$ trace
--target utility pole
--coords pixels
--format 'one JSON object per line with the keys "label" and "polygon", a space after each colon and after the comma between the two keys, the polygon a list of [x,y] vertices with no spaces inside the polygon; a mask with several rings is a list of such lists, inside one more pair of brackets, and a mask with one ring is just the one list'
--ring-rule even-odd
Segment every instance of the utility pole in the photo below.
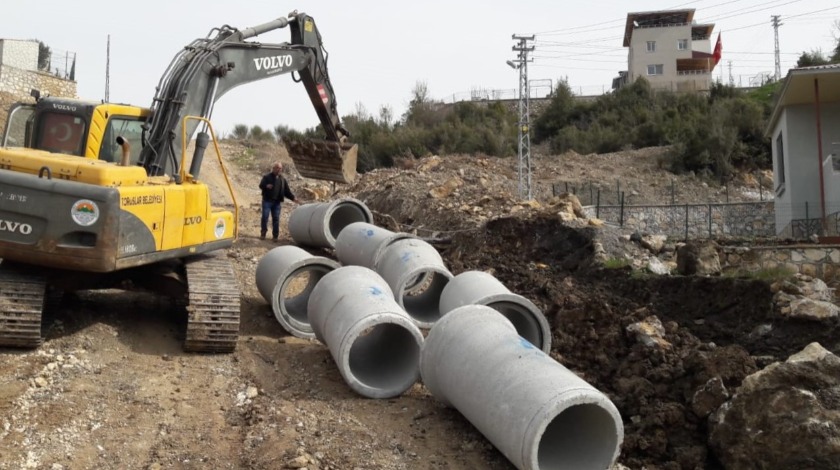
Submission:
{"label": "utility pole", "polygon": [[775,42],[775,81],[779,81],[781,77],[780,54],[778,28],[784,24],[780,22],[780,15],[771,15],[771,23],[774,29]]}
{"label": "utility pole", "polygon": [[107,36],[106,59],[105,86],[104,102],[110,102],[109,95],[109,80],[110,58],[110,35]]}
{"label": "utility pole", "polygon": [[525,199],[532,200],[531,177],[530,132],[530,91],[527,68],[529,60],[528,53],[534,50],[534,46],[528,46],[528,41],[533,41],[536,36],[520,36],[515,34],[511,37],[519,43],[513,46],[512,50],[518,52],[516,61],[507,61],[508,66],[519,70],[519,112],[518,139],[519,197]]}
{"label": "utility pole", "polygon": [[730,87],[734,87],[734,79],[732,73],[732,62],[730,59],[728,62],[729,82]]}

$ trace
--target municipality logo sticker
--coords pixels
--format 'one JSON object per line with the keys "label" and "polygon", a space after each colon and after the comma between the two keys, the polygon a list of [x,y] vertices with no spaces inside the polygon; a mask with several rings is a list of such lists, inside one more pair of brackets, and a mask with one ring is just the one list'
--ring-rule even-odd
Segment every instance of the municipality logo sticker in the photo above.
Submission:
{"label": "municipality logo sticker", "polygon": [[84,199],[75,202],[71,208],[71,217],[78,225],[86,227],[95,223],[98,219],[100,214],[100,210],[95,202]]}
{"label": "municipality logo sticker", "polygon": [[219,239],[223,237],[225,233],[226,229],[226,224],[224,219],[220,217],[216,222],[214,230],[214,234],[217,239]]}

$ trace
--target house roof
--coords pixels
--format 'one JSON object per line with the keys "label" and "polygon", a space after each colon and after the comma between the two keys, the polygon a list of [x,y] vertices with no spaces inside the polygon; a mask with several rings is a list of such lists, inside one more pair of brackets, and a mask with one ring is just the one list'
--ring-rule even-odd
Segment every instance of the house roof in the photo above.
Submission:
{"label": "house roof", "polygon": [[657,27],[672,26],[692,23],[695,9],[685,9],[683,10],[669,10],[628,13],[625,29],[624,41],[623,46],[628,48],[635,27],[634,22],[641,27]]}
{"label": "house roof", "polygon": [[783,109],[789,105],[814,104],[817,99],[815,89],[815,80],[819,82],[819,102],[840,102],[840,64],[824,65],[790,69],[775,104],[771,118],[765,131],[766,135],[771,135]]}

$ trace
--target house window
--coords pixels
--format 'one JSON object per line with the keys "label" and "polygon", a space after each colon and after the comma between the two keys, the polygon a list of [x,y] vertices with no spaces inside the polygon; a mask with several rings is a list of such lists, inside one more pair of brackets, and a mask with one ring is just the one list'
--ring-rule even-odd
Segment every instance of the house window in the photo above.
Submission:
{"label": "house window", "polygon": [[682,51],[688,49],[688,39],[679,39],[678,42],[678,50]]}
{"label": "house window", "polygon": [[784,192],[785,186],[785,165],[783,141],[783,134],[780,132],[776,139],[776,153],[777,157],[776,162],[776,166],[777,184],[775,190],[777,196]]}
{"label": "house window", "polygon": [[652,64],[647,66],[647,75],[651,76],[654,75],[663,75],[663,64]]}
{"label": "house window", "polygon": [[654,41],[647,41],[646,44],[646,51],[650,53],[656,51],[656,42]]}

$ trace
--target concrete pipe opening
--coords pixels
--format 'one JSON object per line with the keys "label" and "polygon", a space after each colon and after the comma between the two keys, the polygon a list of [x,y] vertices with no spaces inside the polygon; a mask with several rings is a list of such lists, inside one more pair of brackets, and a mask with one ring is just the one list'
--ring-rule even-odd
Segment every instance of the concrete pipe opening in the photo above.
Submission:
{"label": "concrete pipe opening", "polygon": [[275,290],[276,300],[280,308],[276,311],[275,316],[280,323],[289,331],[299,332],[307,337],[314,337],[307,312],[308,302],[313,289],[322,277],[334,269],[329,266],[313,264],[303,266],[296,269],[279,285],[279,289]]}
{"label": "concrete pipe opening", "polygon": [[527,340],[532,344],[542,349],[546,341],[543,325],[529,308],[519,303],[512,301],[503,300],[488,303],[487,306],[492,308],[500,313],[511,322],[520,336]]}
{"label": "concrete pipe opening", "polygon": [[379,323],[362,331],[356,336],[349,339],[352,343],[347,360],[349,371],[359,384],[369,392],[364,395],[385,398],[399,395],[412,386],[419,378],[419,359],[423,337],[416,337],[416,333],[402,325],[394,323]]}
{"label": "concrete pipe opening", "polygon": [[396,296],[407,313],[422,327],[428,328],[441,318],[440,297],[443,290],[451,279],[451,275],[443,269],[439,270],[426,270],[409,277],[397,288]]}
{"label": "concrete pipe opening", "polygon": [[619,431],[616,427],[615,418],[608,410],[596,403],[587,403],[570,406],[562,410],[547,423],[535,449],[538,469],[552,469],[601,470],[609,468],[617,454]]}
{"label": "concrete pipe opening", "polygon": [[360,203],[348,200],[344,200],[335,206],[333,210],[328,217],[328,229],[332,239],[332,244],[335,245],[335,240],[339,235],[342,230],[352,223],[361,222],[372,223],[372,217],[370,211]]}

